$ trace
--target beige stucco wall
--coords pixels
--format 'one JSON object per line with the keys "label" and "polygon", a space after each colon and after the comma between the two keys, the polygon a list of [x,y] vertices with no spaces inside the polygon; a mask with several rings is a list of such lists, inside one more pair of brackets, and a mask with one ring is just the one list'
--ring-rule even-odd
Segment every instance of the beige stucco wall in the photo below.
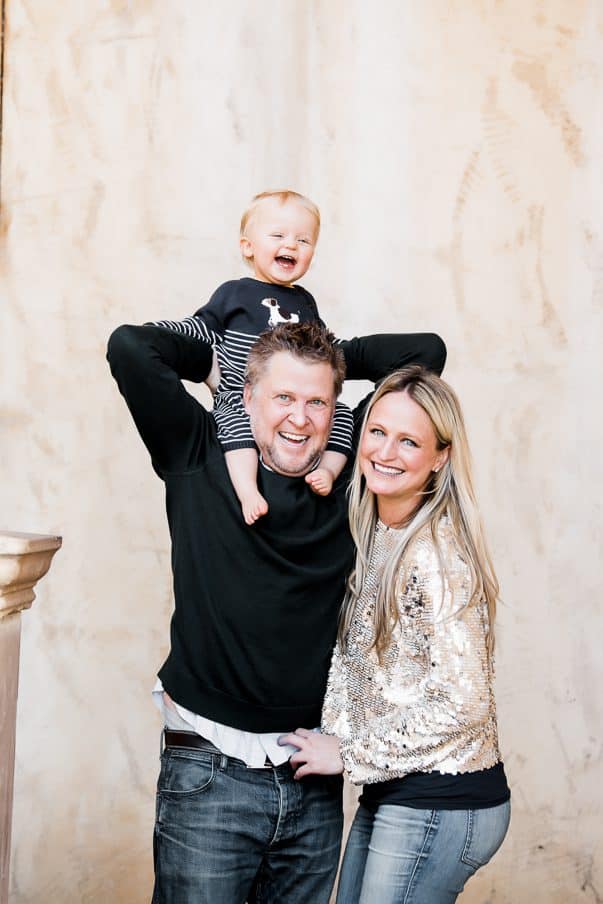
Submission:
{"label": "beige stucco wall", "polygon": [[498,689],[502,745],[513,790],[513,823],[504,849],[463,894],[463,904],[560,904],[603,900],[602,659],[600,651],[601,447],[600,405],[603,273],[603,4],[594,0],[509,0],[502,2],[287,0],[277,3],[128,0],[7,0],[2,171],[3,220],[0,382],[0,527],[63,534],[64,548],[23,622],[11,894],[13,903],[147,902],[151,875],[151,837],[160,724],[148,695],[166,647],[170,604],[169,554],[161,488],[103,361],[106,338],[117,323],[190,313],[219,282],[243,273],[237,250],[237,221],[246,198],[267,186],[290,185],[310,194],[322,207],[324,225],[317,260],[306,282],[339,335],[381,330],[437,330],[449,344],[448,376],[464,400],[485,517],[505,599],[500,611]]}

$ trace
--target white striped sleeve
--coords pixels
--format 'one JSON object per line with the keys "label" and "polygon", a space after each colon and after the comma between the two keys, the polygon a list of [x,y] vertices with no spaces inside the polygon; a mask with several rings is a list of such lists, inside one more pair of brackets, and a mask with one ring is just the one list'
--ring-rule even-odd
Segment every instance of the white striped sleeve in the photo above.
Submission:
{"label": "white striped sleeve", "polygon": [[327,450],[340,452],[345,455],[350,456],[352,449],[352,440],[354,424],[352,411],[348,406],[338,401],[336,404],[331,432],[327,446]]}
{"label": "white striped sleeve", "polygon": [[152,325],[163,327],[210,344],[214,348],[223,341],[223,336],[207,327],[202,318],[197,315],[193,315],[178,321],[163,320],[152,322]]}

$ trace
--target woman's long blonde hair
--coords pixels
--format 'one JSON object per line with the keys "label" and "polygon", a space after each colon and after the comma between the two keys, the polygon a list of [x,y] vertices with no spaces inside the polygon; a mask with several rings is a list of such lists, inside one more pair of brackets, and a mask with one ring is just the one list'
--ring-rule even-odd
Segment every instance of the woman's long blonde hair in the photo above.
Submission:
{"label": "woman's long blonde hair", "polygon": [[[413,540],[428,524],[437,551],[444,581],[446,569],[438,541],[438,523],[444,514],[450,518],[459,554],[469,567],[472,585],[468,606],[486,599],[490,620],[488,639],[489,653],[493,651],[494,639],[493,627],[499,588],[486,543],[473,487],[470,453],[460,404],[452,388],[439,377],[419,366],[409,366],[394,373],[384,380],[373,395],[363,421],[361,441],[374,405],[386,394],[396,392],[405,393],[418,404],[429,417],[435,432],[438,450],[449,448],[448,460],[437,473],[433,472],[423,491],[423,500],[408,523],[400,530],[396,548],[383,567],[374,608],[375,649],[380,659],[390,642],[393,628],[398,618],[399,606],[397,595],[405,565],[405,557]],[[349,516],[351,532],[357,549],[355,566],[349,578],[340,618],[338,637],[340,645],[344,648],[356,605],[366,578],[373,547],[377,518],[377,496],[366,487],[357,456],[349,492]]]}

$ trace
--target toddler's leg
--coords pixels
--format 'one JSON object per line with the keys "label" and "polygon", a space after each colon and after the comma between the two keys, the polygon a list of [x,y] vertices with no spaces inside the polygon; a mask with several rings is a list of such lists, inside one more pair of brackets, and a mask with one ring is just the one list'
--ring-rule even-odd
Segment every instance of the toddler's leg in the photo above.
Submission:
{"label": "toddler's leg", "polygon": [[225,451],[225,459],[230,478],[241,505],[245,521],[249,525],[253,524],[259,518],[267,513],[268,509],[267,502],[258,490],[257,482],[258,455],[255,449],[247,448]]}
{"label": "toddler's leg", "polygon": [[323,453],[319,466],[306,475],[305,479],[315,493],[325,496],[330,493],[334,482],[342,471],[347,461],[347,456],[342,453],[328,450]]}

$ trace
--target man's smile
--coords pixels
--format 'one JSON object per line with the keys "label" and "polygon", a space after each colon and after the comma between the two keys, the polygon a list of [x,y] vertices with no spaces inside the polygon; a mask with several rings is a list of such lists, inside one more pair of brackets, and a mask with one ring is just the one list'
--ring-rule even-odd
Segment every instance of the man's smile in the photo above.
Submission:
{"label": "man's smile", "polygon": [[287,442],[297,446],[301,446],[305,444],[309,438],[306,434],[302,435],[279,431],[278,435]]}

